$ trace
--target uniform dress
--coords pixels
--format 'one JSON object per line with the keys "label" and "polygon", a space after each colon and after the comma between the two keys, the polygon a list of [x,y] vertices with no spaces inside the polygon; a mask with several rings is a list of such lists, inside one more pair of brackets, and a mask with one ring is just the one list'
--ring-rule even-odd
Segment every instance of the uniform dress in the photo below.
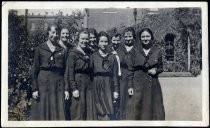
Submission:
{"label": "uniform dress", "polygon": [[[163,100],[161,88],[158,78],[158,74],[162,72],[163,71],[162,62],[162,55],[160,49],[154,46],[152,46],[147,56],[143,50],[142,46],[138,46],[134,50],[130,52],[127,63],[128,67],[128,88],[132,87],[134,90],[134,94],[128,98],[128,100],[126,106],[126,119],[129,120],[164,120],[165,118],[165,113],[163,104]],[[153,76],[153,75],[148,74],[147,70],[152,68],[154,67],[158,68],[157,69],[157,74]]]}
{"label": "uniform dress", "polygon": [[95,52],[91,57],[91,60],[90,65],[93,71],[93,94],[94,114],[94,119],[97,120],[110,120],[112,115],[114,114],[113,101],[113,92],[119,92],[118,81],[117,77],[118,73],[118,68],[116,59],[114,55],[113,54],[109,54],[105,57],[101,56],[99,52]]}
{"label": "uniform dress", "polygon": [[130,51],[127,51],[124,44],[123,44],[121,45],[120,45],[116,51],[119,57],[120,61],[120,65],[121,75],[119,79],[120,81],[120,102],[119,104],[120,108],[119,106],[120,112],[120,119],[125,119],[125,105],[128,98],[128,90],[127,83],[128,85],[127,72],[128,72],[127,69],[128,68],[126,62],[129,52],[130,52],[134,49],[135,45]]}
{"label": "uniform dress", "polygon": [[31,114],[31,120],[64,120],[64,76],[63,78],[64,73],[66,56],[66,53],[64,49],[58,46],[57,45],[54,52],[52,52],[48,47],[47,43],[42,43],[37,47],[35,51],[34,62],[33,81],[32,86],[32,91],[38,91],[39,93],[39,98],[36,100],[32,99]]}
{"label": "uniform dress", "polygon": [[[71,113],[70,110],[71,102],[71,98],[67,99],[66,99],[64,104],[64,108],[65,114],[64,112],[65,116],[66,121],[67,120],[71,120],[71,115],[70,117]],[[74,43],[70,43],[62,44],[64,43],[60,40],[59,42],[60,46],[61,46],[65,49],[67,54],[75,47],[73,44]],[[70,90],[66,90],[69,92],[70,92]]]}
{"label": "uniform dress", "polygon": [[[92,86],[93,84],[91,80],[90,86],[87,88],[86,94],[87,104],[86,108],[87,106],[87,116],[86,120],[93,120],[94,118],[94,107],[93,100],[92,96],[93,98],[92,93]],[[85,50],[86,53],[91,56],[93,53],[98,51],[98,47],[94,45],[94,47],[90,47],[90,46],[87,48]],[[93,74],[88,74],[91,75]]]}
{"label": "uniform dress", "polygon": [[74,98],[76,97],[71,96],[71,105],[70,109],[71,113],[71,120],[86,120],[87,116],[87,99],[86,95],[87,89],[91,86],[90,81],[90,77],[89,60],[90,60],[88,55],[85,55],[79,50],[75,47],[69,54],[67,60],[65,76],[65,86],[67,90],[70,88],[71,92],[78,90],[79,92],[79,98]]}

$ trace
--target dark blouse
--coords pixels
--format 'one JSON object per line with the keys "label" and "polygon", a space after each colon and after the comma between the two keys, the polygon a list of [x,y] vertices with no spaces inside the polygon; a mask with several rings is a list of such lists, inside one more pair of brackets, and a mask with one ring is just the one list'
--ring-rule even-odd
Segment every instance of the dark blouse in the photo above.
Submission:
{"label": "dark blouse", "polygon": [[95,52],[91,57],[90,66],[93,71],[93,76],[97,76],[97,75],[101,76],[105,75],[103,76],[108,76],[112,77],[112,78],[114,89],[117,92],[119,92],[119,88],[118,85],[119,87],[118,74],[118,66],[116,58],[113,54],[109,54],[105,57],[102,57],[99,52]]}
{"label": "dark blouse", "polygon": [[32,83],[33,84],[32,89],[33,91],[37,91],[38,90],[38,86],[37,81],[38,75],[40,71],[40,70],[44,70],[56,72],[64,73],[65,65],[66,61],[66,54],[65,50],[61,47],[60,46],[56,46],[55,51],[53,52],[50,50],[47,44],[48,43],[42,43],[35,49],[34,62],[33,78]]}
{"label": "dark blouse", "polygon": [[69,90],[71,88],[72,90],[76,90],[77,88],[77,84],[75,80],[75,74],[78,73],[83,73],[88,74],[90,71],[89,64],[89,60],[90,60],[88,55],[85,55],[81,52],[75,47],[74,49],[69,52],[67,59],[65,75],[64,74],[65,80],[65,90]]}
{"label": "dark blouse", "polygon": [[146,72],[150,69],[156,67],[157,69],[157,74],[151,77],[156,77],[162,72],[163,72],[162,54],[161,50],[158,47],[154,46],[153,45],[148,54],[148,55],[145,54],[143,50],[142,46],[138,45],[138,46],[134,48],[135,49],[131,51],[126,62],[128,66],[128,87],[132,87],[133,83],[134,72],[138,70],[142,70]]}

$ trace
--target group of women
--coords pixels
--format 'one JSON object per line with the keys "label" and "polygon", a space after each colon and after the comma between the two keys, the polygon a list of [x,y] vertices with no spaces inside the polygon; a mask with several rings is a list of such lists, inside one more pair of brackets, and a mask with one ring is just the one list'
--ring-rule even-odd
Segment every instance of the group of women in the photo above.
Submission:
{"label": "group of women", "polygon": [[117,33],[110,35],[103,31],[97,33],[95,29],[83,29],[79,31],[78,38],[76,41],[76,47],[68,43],[69,35],[69,31],[67,27],[64,27],[58,30],[57,25],[50,25],[48,28],[48,40],[44,43],[39,45],[35,51],[34,61],[33,82],[32,87],[33,91],[32,95],[33,99],[31,109],[31,120],[118,120],[165,120],[165,115],[162,94],[160,84],[158,80],[158,74],[163,71],[161,50],[153,44],[155,43],[152,31],[148,28],[144,28],[138,33],[139,39],[136,39],[136,31],[131,27],[126,28],[121,36]]}

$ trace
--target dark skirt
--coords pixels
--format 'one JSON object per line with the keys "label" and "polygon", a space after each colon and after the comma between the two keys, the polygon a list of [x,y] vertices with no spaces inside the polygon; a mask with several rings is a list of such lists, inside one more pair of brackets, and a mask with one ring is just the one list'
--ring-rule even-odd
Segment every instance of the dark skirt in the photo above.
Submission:
{"label": "dark skirt", "polygon": [[[93,99],[87,99],[87,95],[88,87],[90,84],[90,78],[88,74],[83,74],[77,73],[75,76],[76,84],[77,82],[77,87],[79,91],[79,98],[76,98],[72,96],[71,99],[72,99],[71,104],[70,110],[71,112],[71,120],[86,120],[87,118],[87,103],[89,106],[89,102]],[[88,106],[88,110],[90,109]],[[89,94],[88,97],[90,97]]]}
{"label": "dark skirt", "polygon": [[65,120],[64,117],[64,82],[62,73],[49,71],[45,71],[41,70],[38,76],[39,93],[39,97],[37,100],[33,99],[32,101],[31,110],[31,120]]}
{"label": "dark skirt", "polygon": [[165,113],[163,104],[163,100],[161,88],[158,78],[154,78],[148,75],[148,74],[141,71],[137,72],[135,72],[133,81],[134,95],[129,97],[127,100],[126,107],[126,119],[129,120],[164,120],[165,118]]}
{"label": "dark skirt", "polygon": [[113,91],[112,84],[112,78],[109,76],[95,76],[93,82],[93,98],[95,113],[96,117],[94,117],[98,120],[109,120],[110,118],[109,116],[114,114],[113,101],[113,94],[112,89]]}

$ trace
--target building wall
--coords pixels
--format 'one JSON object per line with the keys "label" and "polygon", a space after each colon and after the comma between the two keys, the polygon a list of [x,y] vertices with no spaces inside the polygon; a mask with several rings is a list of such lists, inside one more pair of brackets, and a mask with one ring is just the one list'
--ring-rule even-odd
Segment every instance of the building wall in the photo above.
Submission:
{"label": "building wall", "polygon": [[135,21],[134,23],[133,9],[120,9],[115,8],[111,9],[89,9],[88,26],[90,28],[95,28],[98,32],[101,31],[105,31],[114,27],[123,27],[123,26],[127,27],[133,25],[134,25]]}

